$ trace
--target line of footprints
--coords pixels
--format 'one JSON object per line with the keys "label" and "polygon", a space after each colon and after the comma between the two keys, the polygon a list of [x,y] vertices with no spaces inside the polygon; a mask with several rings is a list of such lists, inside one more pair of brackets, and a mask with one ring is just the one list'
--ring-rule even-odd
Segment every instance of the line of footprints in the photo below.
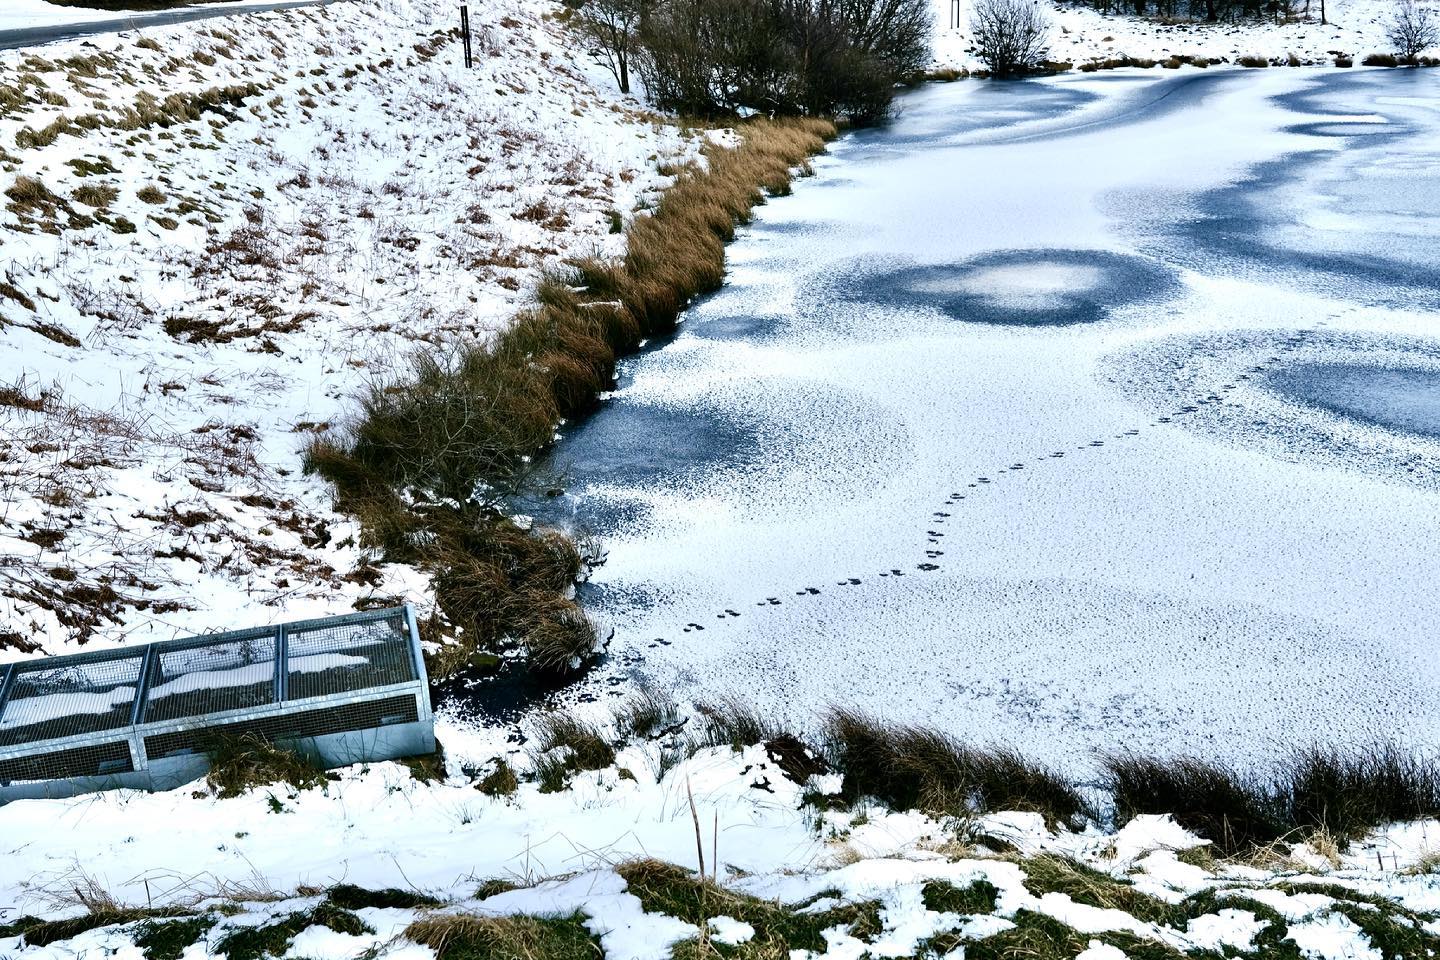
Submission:
{"label": "line of footprints", "polygon": [[[927,524],[926,537],[931,546],[924,551],[925,561],[916,564],[914,570],[921,572],[933,572],[941,569],[937,561],[945,554],[941,547],[945,532],[935,528],[943,525],[953,515],[945,509],[932,512]],[[1225,383],[1215,390],[1193,398],[1168,415],[1159,416],[1148,425],[1153,427],[1174,422],[1178,418],[1196,413],[1203,407],[1216,405],[1225,402],[1229,393],[1237,388],[1235,383]],[[1268,359],[1235,376],[1236,381],[1249,381],[1253,376],[1265,373],[1303,345],[1312,331],[1302,330],[1287,338]],[[967,496],[974,496],[984,489],[993,485],[1004,473],[1024,471],[1027,463],[1017,462],[998,470],[994,476],[980,476],[967,484],[966,490],[976,492],[968,494],[964,491],[951,492],[943,502],[944,507],[957,507]],[[1034,463],[1042,465],[1067,458],[1067,451],[1057,450],[1036,458]],[[1105,447],[1106,439],[1094,439],[1075,448],[1072,453],[1087,452]],[[754,603],[755,608],[770,608],[782,605],[780,596],[769,596]],[[883,578],[903,577],[908,575],[904,569],[894,567],[877,572],[877,576]],[[821,595],[818,587],[808,586],[794,591],[794,597],[803,598]],[[738,610],[726,608],[715,616],[717,620],[725,621],[742,616]],[[1119,441],[1140,435],[1141,429],[1127,429],[1109,439]],[[852,587],[862,585],[860,577],[848,577],[835,582],[838,587]],[[696,621],[684,625],[682,633],[704,631],[706,626]],[[671,641],[664,638],[655,638],[648,647],[669,646]]]}

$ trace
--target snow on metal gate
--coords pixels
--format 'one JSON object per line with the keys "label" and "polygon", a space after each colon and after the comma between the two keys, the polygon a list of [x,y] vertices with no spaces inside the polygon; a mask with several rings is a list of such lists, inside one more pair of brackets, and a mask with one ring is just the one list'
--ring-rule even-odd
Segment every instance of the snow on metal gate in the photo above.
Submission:
{"label": "snow on metal gate", "polygon": [[220,736],[255,735],[297,750],[327,767],[430,753],[434,750],[433,718],[413,608],[408,606],[119,649],[0,665],[0,803],[22,798],[59,797],[118,787],[167,790],[205,774],[209,749]]}

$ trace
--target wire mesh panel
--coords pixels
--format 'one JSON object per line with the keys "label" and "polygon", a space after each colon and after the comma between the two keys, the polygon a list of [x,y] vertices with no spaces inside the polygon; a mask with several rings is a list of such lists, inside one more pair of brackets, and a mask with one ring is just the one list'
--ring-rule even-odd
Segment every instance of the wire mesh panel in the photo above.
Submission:
{"label": "wire mesh panel", "polygon": [[162,733],[146,737],[144,742],[146,755],[151,759],[205,752],[213,747],[218,739],[248,736],[268,741],[305,738],[416,722],[419,718],[415,695],[407,694],[399,696],[277,715],[222,725]]}
{"label": "wire mesh panel", "polygon": [[275,630],[242,634],[228,634],[202,645],[158,646],[155,652],[143,720],[147,723],[185,718],[237,709],[267,705],[275,702],[275,671],[277,644]]}
{"label": "wire mesh panel", "polygon": [[16,782],[56,780],[131,772],[133,768],[129,744],[125,741],[116,741],[72,749],[8,759],[0,759],[0,785]]}
{"label": "wire mesh panel", "polygon": [[354,623],[320,624],[291,628],[287,633],[287,700],[346,693],[416,680],[416,674],[407,622],[402,609],[380,619]]}
{"label": "wire mesh panel", "polygon": [[138,692],[144,651],[119,652],[111,657],[64,661],[46,661],[17,666],[9,698],[0,717],[0,746],[46,740],[118,729],[131,724],[131,710]]}

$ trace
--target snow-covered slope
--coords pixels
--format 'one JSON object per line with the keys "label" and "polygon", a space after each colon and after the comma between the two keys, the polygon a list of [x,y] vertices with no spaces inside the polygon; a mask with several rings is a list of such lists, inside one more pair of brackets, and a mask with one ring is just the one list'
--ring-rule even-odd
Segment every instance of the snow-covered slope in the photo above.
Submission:
{"label": "snow-covered slope", "polygon": [[331,513],[325,485],[300,473],[303,444],[334,424],[372,377],[404,366],[412,348],[480,336],[505,321],[545,266],[570,255],[617,251],[611,223],[665,183],[656,166],[689,155],[693,142],[614,88],[574,47],[544,0],[487,0],[469,5],[477,28],[475,69],[463,69],[453,6],[436,0],[359,0],[349,3],[160,28],[0,55],[0,180],[8,192],[0,221],[0,560],[0,659],[41,646],[52,654],[76,643],[112,644],[345,610],[370,595],[414,595],[404,570],[367,568],[352,520]]}
{"label": "snow-covered slope", "polygon": [[[877,903],[879,923],[864,932],[839,925],[825,934],[827,958],[935,956],[921,947],[939,933],[965,944],[1045,921],[1101,943],[1120,934],[1169,957],[1201,949],[1254,956],[1264,934],[1303,947],[1305,957],[1379,957],[1369,935],[1352,919],[1357,908],[1405,927],[1422,921],[1434,938],[1440,889],[1431,870],[1440,822],[1384,829],[1333,860],[1310,847],[1283,847],[1258,866],[1214,861],[1201,841],[1165,817],[1140,817],[1116,832],[1049,830],[1038,814],[1000,813],[965,821],[868,807],[821,813],[805,800],[836,791],[839,777],[824,775],[796,784],[763,746],[707,749],[659,774],[657,745],[623,749],[610,768],[576,775],[570,789],[543,794],[531,783],[510,797],[486,797],[462,776],[423,785],[394,763],[346,772],[323,793],[259,789],[228,801],[180,790],[158,796],[120,793],[56,802],[22,801],[0,809],[0,928],[22,916],[80,916],[79,895],[111,897],[117,905],[232,910],[186,957],[213,955],[226,934],[314,908],[335,884],[407,889],[443,900],[439,914],[566,916],[579,911],[609,960],[666,960],[674,944],[700,935],[693,918],[653,909],[626,883],[626,864],[644,856],[694,867],[698,834],[708,869],[735,891],[814,912],[841,904]],[[421,910],[360,910],[370,933],[340,933],[318,924],[298,934],[286,957],[433,957],[432,952],[399,936]],[[143,927],[122,920],[40,949],[0,935],[0,955],[27,957],[139,957],[131,941]],[[926,888],[936,880],[964,889],[982,881],[994,887],[993,907],[937,908]],[[756,932],[735,919],[711,922],[715,935],[743,941]],[[495,895],[496,880],[517,889]],[[1125,957],[1099,949],[1094,958]]]}

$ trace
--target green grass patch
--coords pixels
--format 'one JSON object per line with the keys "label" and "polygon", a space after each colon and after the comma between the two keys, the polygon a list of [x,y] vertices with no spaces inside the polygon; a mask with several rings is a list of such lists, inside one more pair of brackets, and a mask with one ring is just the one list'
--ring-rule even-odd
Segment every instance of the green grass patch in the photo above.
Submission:
{"label": "green grass patch", "polygon": [[186,948],[200,940],[217,922],[215,917],[206,915],[176,920],[161,921],[151,920],[143,921],[133,933],[134,944],[142,949],[147,960],[179,960]]}
{"label": "green grass patch", "polygon": [[266,957],[278,957],[285,954],[294,938],[302,931],[312,926],[324,926],[341,933],[356,936],[375,933],[357,915],[326,901],[310,911],[297,912],[263,925],[233,929],[215,944],[214,950],[229,960],[262,960]]}
{"label": "green grass patch", "polygon": [[977,879],[962,888],[946,881],[930,881],[922,887],[922,899],[928,910],[968,915],[989,914],[995,912],[999,890],[987,880]]}
{"label": "green grass patch", "polygon": [[311,760],[257,736],[248,734],[236,737],[219,735],[212,738],[207,751],[210,761],[207,783],[221,799],[237,797],[256,787],[285,784],[301,790],[323,787],[328,781],[325,772]]}
{"label": "green grass patch", "polygon": [[338,909],[345,911],[354,911],[367,908],[388,909],[414,909],[440,906],[442,901],[421,893],[393,888],[371,890],[348,884],[340,884],[330,889],[327,895],[327,902]]}

